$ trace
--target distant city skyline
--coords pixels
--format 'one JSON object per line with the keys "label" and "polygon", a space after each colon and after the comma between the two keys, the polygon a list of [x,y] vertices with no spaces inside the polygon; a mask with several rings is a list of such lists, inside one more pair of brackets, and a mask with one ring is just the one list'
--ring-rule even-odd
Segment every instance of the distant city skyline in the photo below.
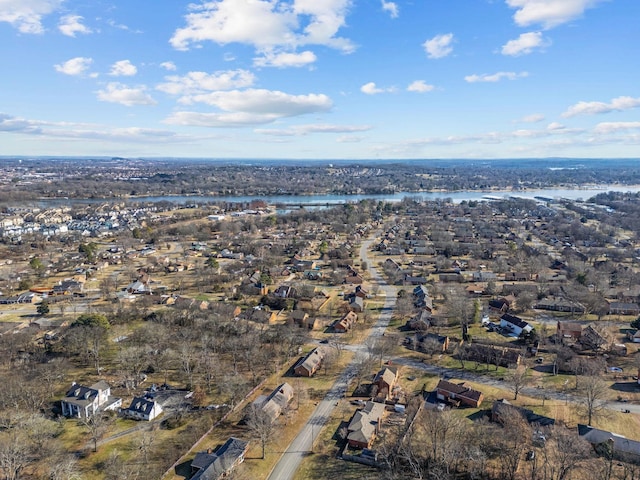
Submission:
{"label": "distant city skyline", "polygon": [[640,3],[636,0],[367,0],[232,0],[155,2],[151,0],[80,2],[72,0],[5,0],[0,3],[0,43],[4,66],[0,86],[0,155],[322,159],[509,158],[560,157],[603,158],[640,158],[640,28]]}

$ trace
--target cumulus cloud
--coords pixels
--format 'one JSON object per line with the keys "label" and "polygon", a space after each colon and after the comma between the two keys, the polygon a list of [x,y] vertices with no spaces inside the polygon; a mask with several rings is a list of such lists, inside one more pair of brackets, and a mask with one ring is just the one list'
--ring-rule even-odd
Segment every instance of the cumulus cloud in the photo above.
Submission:
{"label": "cumulus cloud", "polygon": [[160,63],[160,67],[168,71],[175,71],[178,69],[177,68],[174,62],[168,61]]}
{"label": "cumulus cloud", "polygon": [[315,133],[350,133],[366,131],[370,130],[372,127],[368,125],[356,126],[348,126],[328,124],[309,124],[307,125],[300,125],[285,129],[257,129],[256,132],[266,135],[277,136],[304,136]]}
{"label": "cumulus cloud", "polygon": [[542,25],[546,30],[568,22],[579,17],[584,13],[586,9],[594,7],[606,0],[505,0],[508,6],[515,9],[514,19],[516,23],[521,26],[526,26],[534,24]]}
{"label": "cumulus cloud", "polygon": [[116,82],[112,82],[107,84],[106,88],[97,92],[97,98],[101,101],[120,104],[125,106],[148,105],[154,105],[158,103],[146,92],[146,87],[144,86],[130,87]]}
{"label": "cumulus cloud", "polygon": [[423,80],[416,80],[407,86],[407,91],[412,92],[423,93],[433,91],[435,88],[435,86],[428,84]]}
{"label": "cumulus cloud", "polygon": [[523,78],[528,76],[528,72],[522,72],[518,73],[514,72],[498,72],[494,74],[480,74],[482,75],[475,74],[463,77],[468,83],[487,82],[496,82],[500,81],[504,79],[510,80],[514,80],[519,78]]}
{"label": "cumulus cloud", "polygon": [[423,47],[427,54],[428,58],[437,59],[448,56],[453,50],[452,42],[454,41],[454,36],[451,32],[446,34],[439,34],[423,43]]}
{"label": "cumulus cloud", "polygon": [[580,115],[588,115],[608,113],[618,111],[623,111],[640,107],[640,98],[636,98],[627,96],[621,96],[611,100],[610,103],[594,101],[589,102],[581,101],[569,107],[562,115],[563,117],[567,118]]}
{"label": "cumulus cloud", "polygon": [[543,121],[546,117],[542,114],[536,113],[534,114],[528,115],[520,119],[520,122],[527,123],[535,123]]}
{"label": "cumulus cloud", "polygon": [[189,13],[185,16],[186,26],[175,31],[170,41],[173,47],[180,50],[186,50],[193,44],[212,41],[222,45],[230,43],[241,43],[254,46],[260,53],[278,48],[290,51],[305,45],[322,45],[348,52],[354,51],[354,45],[348,39],[337,36],[339,29],[344,26],[351,0],[303,0],[274,2],[269,0],[217,0],[189,6]]}
{"label": "cumulus cloud", "polygon": [[114,76],[133,76],[137,74],[137,67],[128,60],[122,60],[116,62],[112,65],[110,70],[109,75]]}
{"label": "cumulus cloud", "polygon": [[218,91],[210,93],[190,96],[188,101],[202,103],[216,107],[223,111],[210,113],[190,112],[184,111],[175,113],[164,121],[169,124],[219,127],[232,126],[255,125],[269,123],[281,118],[330,111],[332,103],[329,97],[323,94],[291,95],[283,92],[260,89],[248,89],[246,90]]}
{"label": "cumulus cloud", "polygon": [[72,76],[79,76],[84,74],[88,70],[90,66],[93,62],[93,59],[88,57],[76,57],[63,62],[64,63],[54,65],[55,70],[61,73]]}
{"label": "cumulus cloud", "polygon": [[89,34],[93,31],[81,22],[85,19],[81,16],[75,15],[66,15],[61,18],[58,27],[59,31],[63,34],[67,36],[74,37],[78,34]]}
{"label": "cumulus cloud", "polygon": [[51,14],[59,8],[64,0],[2,0],[0,3],[0,22],[8,22],[22,33],[31,34],[40,34],[44,32],[42,24],[42,18],[47,15]]}
{"label": "cumulus cloud", "polygon": [[246,70],[238,69],[240,70],[218,71],[213,73],[199,72],[190,72],[183,76],[174,75],[165,77],[166,82],[159,85],[156,88],[161,91],[173,95],[191,95],[204,93],[212,91],[237,89],[252,86],[255,80],[254,74]]}
{"label": "cumulus cloud", "polygon": [[544,39],[541,32],[528,32],[520,35],[517,39],[508,41],[505,45],[502,46],[501,52],[503,55],[514,56],[519,56],[532,53],[535,49],[542,48],[549,46],[552,42]]}
{"label": "cumulus cloud", "polygon": [[392,93],[396,91],[395,87],[381,88],[377,87],[374,82],[369,82],[360,87],[360,91],[368,95],[373,95],[383,93]]}
{"label": "cumulus cloud", "polygon": [[387,12],[388,12],[391,18],[397,18],[399,15],[399,10],[397,4],[394,2],[389,1],[381,0],[382,9]]}
{"label": "cumulus cloud", "polygon": [[261,57],[254,58],[254,65],[260,67],[276,67],[280,68],[291,67],[302,67],[314,63],[317,59],[316,55],[310,51],[305,51],[298,53],[283,52],[279,53],[267,52]]}

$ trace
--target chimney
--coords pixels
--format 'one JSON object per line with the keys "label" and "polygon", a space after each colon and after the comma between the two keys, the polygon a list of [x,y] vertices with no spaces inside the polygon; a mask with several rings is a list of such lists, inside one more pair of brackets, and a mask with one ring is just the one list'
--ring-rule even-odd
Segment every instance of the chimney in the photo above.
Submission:
{"label": "chimney", "polygon": [[207,449],[207,454],[212,454],[213,452],[214,451],[210,448]]}

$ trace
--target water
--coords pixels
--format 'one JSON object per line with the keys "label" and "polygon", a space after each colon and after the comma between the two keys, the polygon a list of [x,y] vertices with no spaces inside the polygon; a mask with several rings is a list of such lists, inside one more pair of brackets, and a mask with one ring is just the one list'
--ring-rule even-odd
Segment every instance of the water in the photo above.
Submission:
{"label": "water", "polygon": [[468,191],[446,192],[400,192],[392,194],[328,195],[278,195],[256,196],[217,196],[195,195],[157,196],[140,197],[121,199],[110,198],[96,199],[42,199],[37,202],[42,207],[76,204],[91,204],[107,202],[120,201],[127,203],[153,203],[168,202],[181,205],[211,203],[248,203],[259,198],[271,205],[277,204],[294,206],[299,205],[320,207],[355,202],[366,199],[388,202],[398,202],[408,197],[424,200],[451,199],[455,204],[464,201],[478,201],[487,200],[487,197],[496,198],[503,198],[514,197],[532,199],[536,197],[540,197],[557,199],[586,200],[598,194],[609,191],[624,192],[640,192],[640,186],[610,185],[601,186],[573,189],[555,188],[520,191]]}

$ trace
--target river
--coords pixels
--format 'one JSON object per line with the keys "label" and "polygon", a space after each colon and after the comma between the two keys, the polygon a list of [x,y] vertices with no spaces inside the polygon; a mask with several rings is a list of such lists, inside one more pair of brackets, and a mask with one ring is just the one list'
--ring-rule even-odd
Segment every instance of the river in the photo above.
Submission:
{"label": "river", "polygon": [[256,199],[261,199],[271,205],[288,205],[321,206],[341,204],[367,199],[371,199],[389,202],[397,202],[407,197],[416,198],[424,200],[451,199],[455,204],[464,201],[478,201],[499,198],[515,197],[532,199],[536,197],[555,199],[586,200],[600,193],[609,191],[626,192],[640,192],[640,186],[628,186],[615,184],[572,189],[564,188],[556,188],[516,191],[467,191],[445,192],[400,192],[392,194],[326,195],[303,195],[225,196],[190,195],[140,197],[121,199],[106,198],[100,199],[42,199],[37,202],[41,208],[63,205],[76,204],[92,204],[105,202],[122,201],[126,203],[147,202],[151,203],[168,202],[179,204],[222,203],[247,203]]}

